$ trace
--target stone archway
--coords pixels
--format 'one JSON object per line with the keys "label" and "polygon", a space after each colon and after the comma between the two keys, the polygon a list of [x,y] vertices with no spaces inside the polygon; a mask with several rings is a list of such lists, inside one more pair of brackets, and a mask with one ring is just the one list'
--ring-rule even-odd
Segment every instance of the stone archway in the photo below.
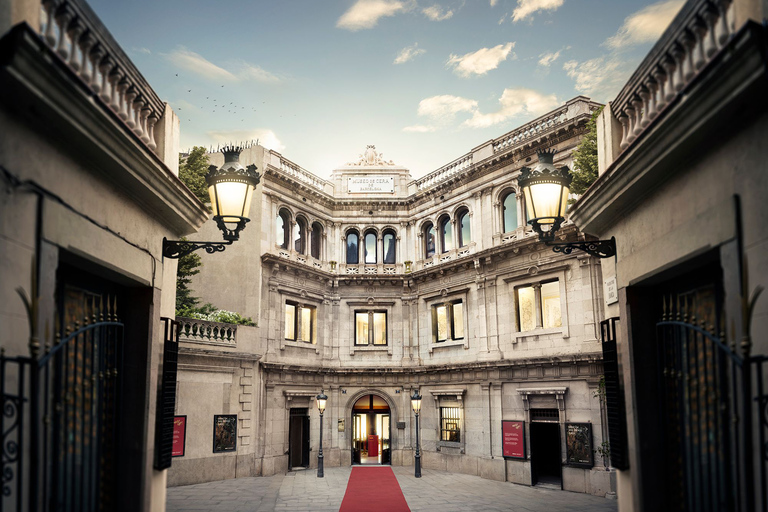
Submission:
{"label": "stone archway", "polygon": [[351,451],[351,464],[391,464],[393,451],[397,444],[396,428],[398,413],[394,400],[385,392],[379,389],[363,389],[349,396],[345,409],[345,416],[350,423],[349,447]]}

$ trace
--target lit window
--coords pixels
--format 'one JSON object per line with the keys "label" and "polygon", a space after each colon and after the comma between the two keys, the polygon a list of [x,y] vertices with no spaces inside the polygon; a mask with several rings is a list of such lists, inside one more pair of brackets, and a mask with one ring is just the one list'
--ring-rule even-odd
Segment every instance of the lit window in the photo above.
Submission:
{"label": "lit window", "polygon": [[518,316],[517,320],[519,332],[528,331],[538,328],[554,328],[562,326],[560,291],[559,280],[520,287],[515,289]]}
{"label": "lit window", "polygon": [[427,223],[424,228],[425,257],[430,258],[434,256],[435,252],[435,231],[434,227],[431,223]]}
{"label": "lit window", "polygon": [[355,345],[387,345],[387,339],[386,312],[380,311],[357,311],[355,314]]}
{"label": "lit window", "polygon": [[365,234],[364,241],[364,262],[367,264],[373,264],[377,263],[376,246],[376,234],[373,232],[369,232]]}
{"label": "lit window", "polygon": [[458,237],[459,235],[458,244],[459,247],[463,247],[467,245],[471,242],[471,237],[470,218],[468,210],[462,210],[458,215]]}
{"label": "lit window", "polygon": [[443,253],[447,252],[452,249],[452,228],[449,216],[441,219],[440,226],[441,248],[441,252]]}
{"label": "lit window", "polygon": [[348,233],[346,240],[347,249],[347,253],[346,264],[359,264],[359,252],[358,247],[359,241],[359,237],[357,232],[352,232]]}
{"label": "lit window", "polygon": [[291,341],[300,341],[310,343],[315,343],[316,323],[316,308],[291,302],[286,302],[285,307],[285,339]]}
{"label": "lit window", "polygon": [[459,340],[464,338],[463,300],[457,300],[455,301],[434,305],[432,309],[433,319],[433,334],[436,342],[442,342],[450,340]]}
{"label": "lit window", "polygon": [[449,442],[461,442],[461,429],[460,425],[461,415],[459,407],[440,407],[441,436],[439,440]]}
{"label": "lit window", "polygon": [[384,233],[383,238],[383,263],[388,264],[392,264],[396,263],[396,237],[394,233],[390,231]]}
{"label": "lit window", "polygon": [[503,232],[508,232],[513,231],[518,228],[517,215],[516,193],[512,192],[504,196],[503,205]]}

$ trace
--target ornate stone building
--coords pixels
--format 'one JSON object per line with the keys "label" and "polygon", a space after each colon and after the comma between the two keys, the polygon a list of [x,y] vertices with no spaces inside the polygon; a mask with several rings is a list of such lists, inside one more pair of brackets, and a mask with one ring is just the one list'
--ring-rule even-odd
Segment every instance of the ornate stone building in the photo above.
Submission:
{"label": "ornate stone building", "polygon": [[[366,463],[414,464],[415,433],[409,395],[418,388],[424,398],[420,423],[423,466],[526,484],[549,482],[570,490],[604,495],[612,486],[602,458],[592,453],[605,439],[599,394],[602,369],[598,325],[603,309],[601,269],[598,260],[586,255],[559,255],[538,241],[526,225],[523,201],[515,181],[521,166],[537,164],[537,150],[557,149],[555,165],[571,165],[571,151],[576,147],[597,104],[579,96],[555,110],[474,149],[421,179],[413,180],[409,172],[369,146],[358,159],[333,171],[329,181],[319,178],[279,154],[256,145],[243,151],[241,161],[256,164],[262,174],[249,224],[236,245],[212,259],[202,255],[205,268],[191,285],[205,301],[258,319],[257,335],[247,350],[257,354],[246,361],[238,341],[181,342],[178,413],[203,415],[198,424],[187,423],[188,446],[205,445],[197,456],[176,458],[168,477],[172,484],[203,480],[203,468],[215,465],[230,477],[243,474],[267,475],[316,464],[319,429],[314,397],[323,389],[328,396],[323,442],[326,466]],[[213,454],[209,448],[212,414],[238,414],[238,454]],[[525,451],[517,458],[505,457],[501,422],[524,427]],[[240,268],[238,278],[222,283],[225,268]],[[572,240],[582,235],[567,225],[562,235]],[[196,237],[216,236],[211,222]],[[221,154],[211,154],[211,164],[220,165]],[[219,351],[216,361],[205,352]]]}

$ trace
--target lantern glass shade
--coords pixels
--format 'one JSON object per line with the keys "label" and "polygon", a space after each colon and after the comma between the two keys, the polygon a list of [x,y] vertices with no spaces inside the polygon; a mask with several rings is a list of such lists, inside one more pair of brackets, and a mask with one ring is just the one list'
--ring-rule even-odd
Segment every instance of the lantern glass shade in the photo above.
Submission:
{"label": "lantern glass shade", "polygon": [[326,407],[327,396],[322,392],[321,393],[321,394],[316,396],[318,411],[319,409],[320,414],[323,414]]}
{"label": "lantern glass shade", "polygon": [[415,414],[419,414],[421,406],[421,401],[422,397],[418,393],[418,391],[414,391],[414,393],[411,399],[412,408]]}
{"label": "lantern glass shade", "polygon": [[224,222],[231,222],[235,223],[240,221],[242,217],[248,217],[253,193],[255,187],[247,180],[240,176],[226,175],[216,177],[214,182],[209,185],[209,193],[214,216],[220,216]]}
{"label": "lantern glass shade", "polygon": [[523,188],[528,216],[530,220],[535,219],[539,219],[539,224],[553,224],[558,217],[564,217],[568,197],[570,192],[569,187],[561,183],[539,181]]}

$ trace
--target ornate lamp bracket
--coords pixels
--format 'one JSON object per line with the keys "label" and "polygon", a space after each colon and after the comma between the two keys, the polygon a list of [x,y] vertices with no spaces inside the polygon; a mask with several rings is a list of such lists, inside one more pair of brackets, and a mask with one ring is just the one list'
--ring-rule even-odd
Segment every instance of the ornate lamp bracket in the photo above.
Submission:
{"label": "ornate lamp bracket", "polygon": [[556,243],[549,241],[545,241],[546,245],[551,246],[554,252],[562,253],[567,255],[572,253],[573,249],[579,249],[595,257],[602,258],[608,258],[616,255],[616,251],[615,236],[608,240],[586,241],[572,242]]}
{"label": "ornate lamp bracket", "polygon": [[222,242],[201,242],[177,240],[168,240],[164,237],[162,252],[164,258],[177,259],[187,255],[199,249],[204,249],[207,253],[211,254],[224,251],[227,246],[232,244],[234,240]]}

